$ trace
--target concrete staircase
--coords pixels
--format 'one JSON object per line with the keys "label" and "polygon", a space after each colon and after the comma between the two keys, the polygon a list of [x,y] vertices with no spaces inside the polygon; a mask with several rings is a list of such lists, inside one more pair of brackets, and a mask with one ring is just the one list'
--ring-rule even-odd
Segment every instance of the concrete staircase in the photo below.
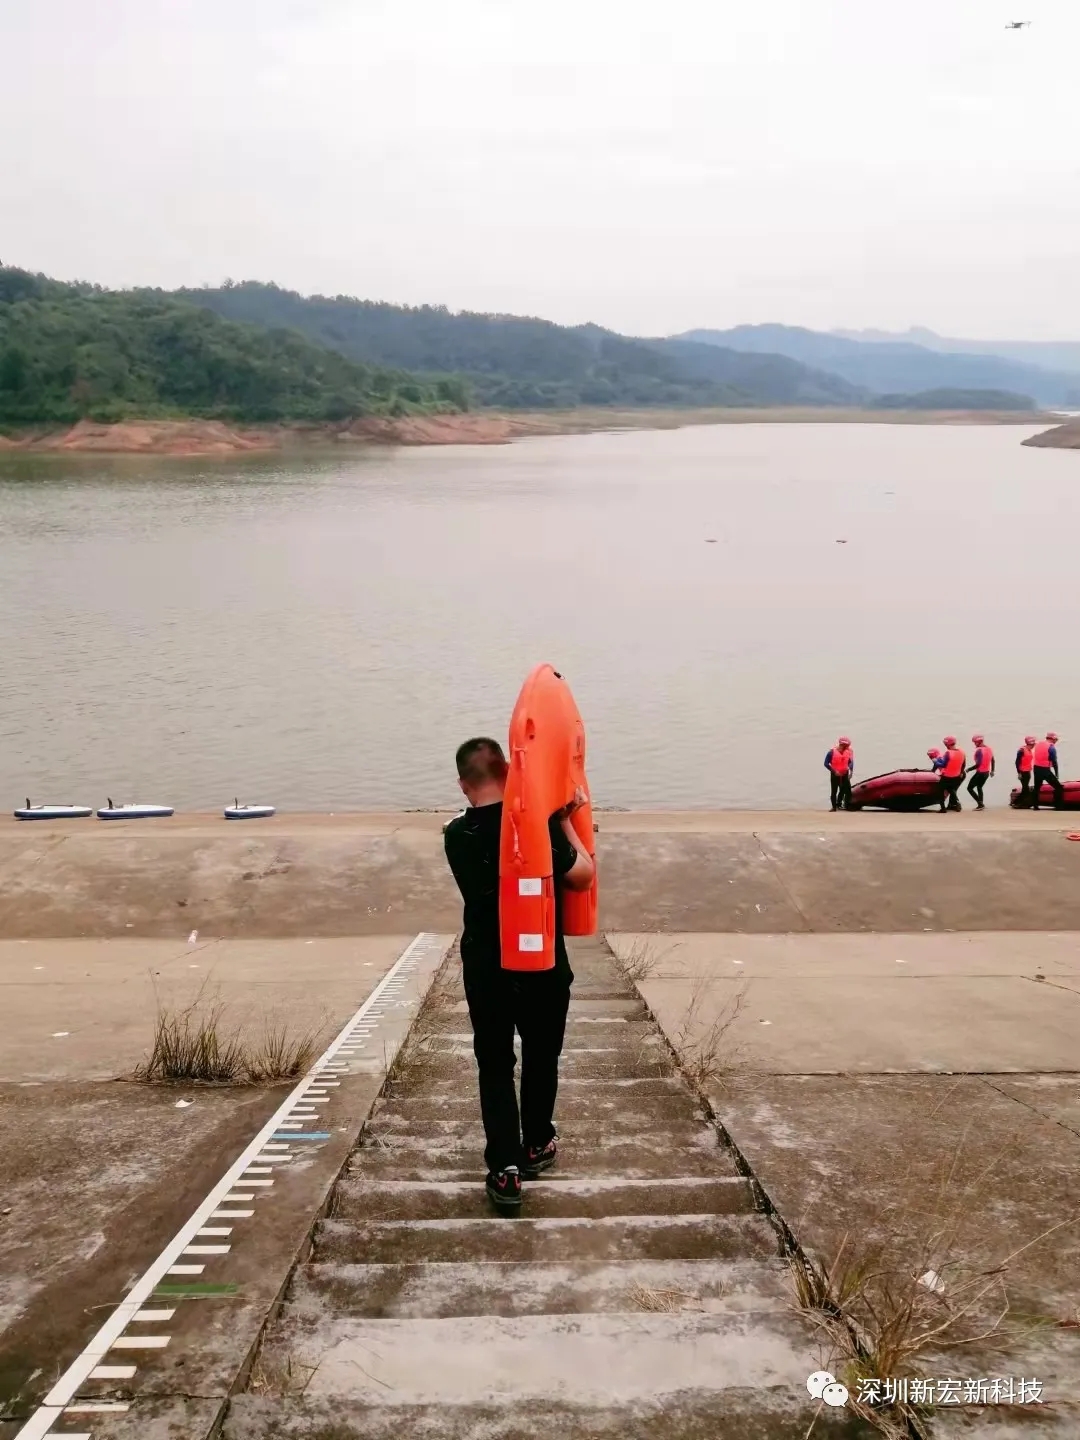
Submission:
{"label": "concrete staircase", "polygon": [[[602,940],[572,942],[576,976],[559,1102],[560,1158],[557,1169],[527,1186],[521,1218],[493,1216],[483,1191],[483,1148],[469,1026],[455,958],[433,988],[399,1074],[384,1093],[351,1158],[280,1312],[266,1334],[246,1391],[234,1397],[224,1431],[231,1440],[568,1440],[803,1440],[817,1410],[806,1394],[805,1378],[825,1361],[808,1326],[792,1309],[787,1274],[773,1233],[671,1060],[663,1041]],[[825,1411],[813,1427],[818,1438],[869,1434],[846,1412]]]}

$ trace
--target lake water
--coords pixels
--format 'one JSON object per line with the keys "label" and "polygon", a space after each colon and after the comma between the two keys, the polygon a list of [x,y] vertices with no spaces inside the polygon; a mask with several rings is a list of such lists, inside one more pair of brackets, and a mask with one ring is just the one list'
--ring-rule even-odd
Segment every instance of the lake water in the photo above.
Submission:
{"label": "lake water", "polygon": [[504,733],[520,682],[533,663],[550,659],[570,680],[589,731],[591,784],[598,805],[655,808],[820,806],[828,786],[821,758],[839,732],[852,735],[862,776],[917,762],[947,732],[985,731],[1004,762],[992,802],[1006,800],[1013,750],[1025,731],[1060,731],[1064,771],[1080,774],[1080,682],[1075,661],[1079,606],[1080,453],[1021,448],[1028,429],[775,424],[536,439],[505,447],[367,451],[317,457],[198,461],[31,457],[0,458],[0,802],[142,800],[213,809],[237,797],[296,810],[454,806],[453,748],[471,733]]}

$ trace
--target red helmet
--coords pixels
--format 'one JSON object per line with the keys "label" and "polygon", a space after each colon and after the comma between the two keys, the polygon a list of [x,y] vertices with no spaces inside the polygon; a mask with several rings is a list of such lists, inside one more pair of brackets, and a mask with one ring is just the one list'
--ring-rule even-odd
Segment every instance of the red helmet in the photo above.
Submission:
{"label": "red helmet", "polygon": [[1047,740],[1052,743],[1056,743],[1059,737],[1056,733],[1052,732],[1047,732],[1046,737]]}
{"label": "red helmet", "polygon": [[976,745],[982,745],[985,743],[984,736],[980,734],[976,734],[972,736],[972,743]]}
{"label": "red helmet", "polygon": [[838,741],[838,748],[845,748],[850,747],[851,741],[849,737],[841,736]]}
{"label": "red helmet", "polygon": [[1037,737],[1033,735],[1026,735],[1024,741],[1025,745],[1029,746],[1034,746],[1037,742]]}
{"label": "red helmet", "polygon": [[952,748],[956,746],[957,741],[955,736],[945,736],[943,742],[946,748]]}
{"label": "red helmet", "polygon": [[928,749],[927,753],[927,757],[933,760],[939,758],[941,752],[937,747]]}

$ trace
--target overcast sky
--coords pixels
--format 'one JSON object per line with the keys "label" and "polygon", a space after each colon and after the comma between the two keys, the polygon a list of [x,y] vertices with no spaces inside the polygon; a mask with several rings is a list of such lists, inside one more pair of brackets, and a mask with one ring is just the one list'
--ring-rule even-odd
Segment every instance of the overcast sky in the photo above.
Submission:
{"label": "overcast sky", "polygon": [[[499,0],[0,0],[0,259],[65,278],[170,286],[254,277],[302,290],[598,322],[641,335],[748,322],[895,328],[916,324],[975,338],[1080,338],[1080,3],[1072,1],[948,0]],[[1007,19],[1032,19],[1032,28],[1008,34]]]}

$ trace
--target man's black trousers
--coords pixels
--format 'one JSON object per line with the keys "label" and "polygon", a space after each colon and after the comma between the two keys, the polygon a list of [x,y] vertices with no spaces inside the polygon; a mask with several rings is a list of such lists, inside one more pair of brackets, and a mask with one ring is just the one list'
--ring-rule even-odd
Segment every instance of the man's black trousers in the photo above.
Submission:
{"label": "man's black trousers", "polygon": [[[481,1108],[486,1138],[485,1162],[493,1173],[521,1163],[523,1149],[544,1147],[555,1136],[553,1117],[558,1087],[558,1070],[570,997],[570,978],[557,971],[517,973],[487,966],[465,965],[464,981],[478,1067]],[[515,1029],[521,1038],[522,1061],[520,1111],[515,1085]]]}
{"label": "man's black trousers", "polygon": [[1050,786],[1053,791],[1055,808],[1059,808],[1063,800],[1063,788],[1059,779],[1053,770],[1048,767],[1033,766],[1033,793],[1032,808],[1038,808],[1041,800],[1041,789],[1044,784]]}

